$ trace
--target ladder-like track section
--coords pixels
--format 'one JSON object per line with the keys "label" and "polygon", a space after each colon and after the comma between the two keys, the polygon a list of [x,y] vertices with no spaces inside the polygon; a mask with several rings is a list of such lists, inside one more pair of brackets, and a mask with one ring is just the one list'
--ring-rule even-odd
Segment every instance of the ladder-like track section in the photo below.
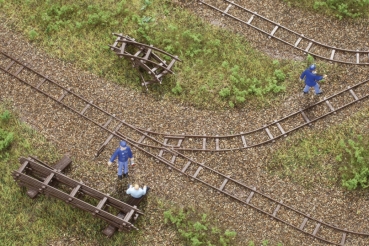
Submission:
{"label": "ladder-like track section", "polygon": [[[96,190],[68,177],[57,170],[50,168],[30,157],[26,158],[23,157],[19,159],[21,164],[20,168],[12,173],[14,179],[19,185],[46,195],[54,197],[65,202],[70,205],[77,207],[85,211],[89,212],[93,215],[107,221],[109,225],[113,226],[122,230],[130,231],[132,229],[138,230],[132,223],[135,217],[143,213],[136,207],[131,206],[108,195],[109,194],[104,194]],[[122,213],[124,216],[118,217],[109,211],[110,208],[114,208],[116,213]]]}
{"label": "ladder-like track section", "polygon": [[[270,217],[314,238],[318,239],[324,242],[336,245],[344,245],[348,238],[354,238],[360,236],[369,236],[369,233],[354,231],[340,228],[331,224],[325,222],[290,206],[281,200],[273,198],[259,191],[254,187],[249,186],[237,180],[203,164],[195,161],[172,147],[167,145],[167,141],[161,142],[151,136],[145,132],[128,124],[109,113],[101,109],[90,101],[72,92],[72,90],[64,87],[52,80],[35,71],[21,62],[2,52],[1,52],[7,59],[7,65],[4,67],[0,65],[0,70],[16,78],[33,89],[94,124],[105,131],[109,135],[98,151],[102,151],[112,138],[125,139],[131,146],[166,165],[170,170],[174,170],[223,194]],[[67,97],[74,97],[74,100],[83,102],[85,104],[79,106],[82,108],[76,108],[77,102],[72,103],[68,102]],[[88,113],[94,110],[105,116],[96,117],[100,120],[95,119],[93,114]],[[58,91],[54,87],[64,90],[60,95],[53,95],[53,92]],[[261,206],[258,201],[267,201],[268,206]],[[105,122],[99,122],[102,118],[109,119]],[[181,144],[182,139],[179,137],[177,146]],[[107,127],[115,122],[113,129]],[[25,81],[30,78],[33,78],[32,81]],[[0,64],[5,62],[0,59]],[[42,87],[45,83],[49,86]]]}
{"label": "ladder-like track section", "polygon": [[240,5],[228,0],[198,0],[199,3],[210,8],[215,11],[220,13],[224,16],[228,17],[254,29],[264,34],[269,38],[273,38],[279,41],[303,52],[328,61],[348,64],[365,65],[369,65],[369,51],[352,50],[334,47],[321,43],[285,27],[280,24],[266,18]]}

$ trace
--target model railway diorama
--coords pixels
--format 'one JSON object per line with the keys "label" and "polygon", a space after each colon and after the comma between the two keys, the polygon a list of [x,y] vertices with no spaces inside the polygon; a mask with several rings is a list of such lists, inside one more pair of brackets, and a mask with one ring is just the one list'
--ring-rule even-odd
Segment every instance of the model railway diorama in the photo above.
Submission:
{"label": "model railway diorama", "polygon": [[[101,140],[101,145],[96,147],[95,158],[101,154],[112,140],[119,141],[123,139],[141,153],[156,160],[168,168],[188,177],[193,181],[218,192],[238,203],[252,208],[270,218],[276,220],[323,242],[343,246],[348,238],[359,236],[369,237],[369,233],[354,231],[335,226],[328,221],[322,221],[313,215],[302,212],[299,208],[290,206],[279,199],[263,193],[261,189],[246,185],[242,182],[203,163],[196,161],[190,154],[209,152],[223,152],[248,149],[283,140],[288,135],[304,127],[308,127],[320,120],[333,114],[339,114],[341,110],[366,99],[369,95],[368,87],[369,80],[359,82],[355,85],[335,93],[293,113],[265,123],[261,128],[229,135],[196,135],[183,132],[179,128],[177,133],[164,133],[141,128],[131,124],[95,104],[93,98],[86,98],[73,91],[73,88],[65,87],[10,54],[0,51],[0,56],[6,66],[0,66],[0,70],[28,86],[32,93],[43,95],[84,120],[95,125],[105,133],[106,137]],[[27,195],[31,198],[36,198],[40,194],[51,196],[63,201],[68,205],[74,206],[106,221],[109,226],[102,232],[110,238],[116,230],[123,231],[138,230],[134,223],[143,213],[139,208],[140,200],[132,200],[126,203],[92,188],[67,176],[64,171],[72,162],[71,157],[65,156],[53,166],[47,164],[36,157],[20,157],[20,168],[13,171],[13,178],[19,185],[27,188]],[[227,7],[221,10],[209,1],[199,0],[200,5],[233,19],[266,35],[314,57],[334,62],[359,65],[369,65],[367,51],[341,49],[320,43],[270,20],[231,1],[223,0]],[[108,45],[118,57],[127,59],[140,74],[142,85],[146,87],[152,84],[161,84],[167,75],[174,74],[173,69],[179,58],[151,45],[138,42],[132,37],[122,34],[114,34],[116,38],[113,45]],[[258,28],[252,25],[256,18],[273,26],[272,31]],[[230,192],[225,188],[231,184],[248,195],[246,199]],[[311,52],[313,46],[319,46],[329,51],[331,55],[327,56]],[[220,183],[211,182],[200,177],[205,172],[216,176]],[[352,100],[345,104],[332,103],[334,99],[344,95]],[[267,208],[256,205],[255,199],[268,200],[272,207]],[[278,37],[278,31],[282,29],[289,34],[289,40]],[[319,235],[323,226],[325,231],[330,231],[329,235],[339,235],[335,238]],[[230,13],[232,8],[236,8],[244,13],[241,17]],[[278,216],[281,209],[288,212],[290,218],[286,219]],[[341,52],[354,58],[345,60],[339,59]],[[305,230],[307,223],[314,224],[314,231]],[[68,104],[65,99],[69,97],[77,104]],[[29,74],[27,78],[21,75],[25,70]],[[97,204],[90,204],[90,199],[98,201]],[[322,106],[326,108],[321,115],[322,110],[316,110]],[[54,88],[62,92],[56,96]],[[94,115],[87,112],[93,109]],[[82,109],[75,105],[84,105]],[[295,124],[283,124],[288,121]],[[299,221],[298,225],[290,221]]]}

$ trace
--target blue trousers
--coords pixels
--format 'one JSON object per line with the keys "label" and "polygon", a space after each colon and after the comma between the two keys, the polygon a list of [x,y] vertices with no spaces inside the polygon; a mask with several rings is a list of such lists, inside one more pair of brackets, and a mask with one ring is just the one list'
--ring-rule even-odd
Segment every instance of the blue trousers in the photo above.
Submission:
{"label": "blue trousers", "polygon": [[118,175],[127,174],[128,172],[128,160],[124,162],[122,162],[118,161]]}
{"label": "blue trousers", "polygon": [[[316,83],[315,86],[311,86],[314,87],[315,92],[316,94],[321,93],[321,91],[318,83]],[[306,85],[304,89],[303,88],[303,92],[307,93],[311,87],[307,85]]]}

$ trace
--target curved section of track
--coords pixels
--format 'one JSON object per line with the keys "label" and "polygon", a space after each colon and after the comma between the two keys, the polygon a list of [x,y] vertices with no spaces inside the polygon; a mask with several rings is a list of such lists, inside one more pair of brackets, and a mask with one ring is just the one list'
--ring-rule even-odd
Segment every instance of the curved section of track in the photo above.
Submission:
{"label": "curved section of track", "polygon": [[[233,1],[225,0],[205,0],[207,1],[198,0],[198,2],[221,14],[231,18],[264,34],[269,38],[273,38],[303,52],[328,61],[347,64],[364,65],[369,65],[369,51],[352,50],[339,48],[327,45],[314,40],[285,27],[254,12],[237,4]],[[344,60],[336,57],[342,57],[347,58]],[[258,25],[254,25],[257,21]],[[213,4],[209,3],[213,1]]]}
{"label": "curved section of track", "polygon": [[[331,224],[322,221],[310,215],[300,211],[286,204],[281,200],[276,199],[257,191],[255,187],[248,186],[237,180],[232,178],[190,158],[174,149],[162,143],[146,133],[130,125],[119,119],[112,114],[103,110],[89,101],[76,94],[69,88],[65,88],[54,81],[39,73],[16,59],[2,52],[1,51],[0,64],[0,70],[12,76],[53,101],[58,103],[65,108],[73,112],[101,128],[113,137],[126,140],[135,148],[154,158],[167,166],[169,169],[174,170],[219,192],[270,217],[314,238],[318,239],[324,242],[336,245],[344,245],[347,239],[362,236],[368,237],[369,233],[357,232],[340,228]],[[267,201],[268,207],[258,205],[258,200]],[[109,129],[108,125],[116,123],[114,130]],[[60,91],[62,88],[63,94],[55,95],[55,91]],[[312,231],[307,224],[311,225],[314,224],[314,230]],[[101,119],[109,119],[105,122],[101,122]],[[72,97],[73,103],[67,101]],[[77,105],[84,106],[79,109]],[[95,114],[90,113],[95,109]],[[4,62],[7,66],[1,66]],[[127,127],[122,128],[123,124]],[[133,140],[136,138],[140,140]]]}

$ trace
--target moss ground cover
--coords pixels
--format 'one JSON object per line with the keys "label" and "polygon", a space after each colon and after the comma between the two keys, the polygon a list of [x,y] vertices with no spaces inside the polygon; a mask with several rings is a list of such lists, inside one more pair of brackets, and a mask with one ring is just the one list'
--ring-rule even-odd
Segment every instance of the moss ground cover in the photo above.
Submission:
{"label": "moss ground cover", "polygon": [[354,18],[369,17],[369,0],[282,0],[290,5],[303,8],[308,9],[329,15],[333,15],[340,19],[345,18]]}
{"label": "moss ground cover", "polygon": [[138,74],[125,59],[120,59],[107,47],[114,42],[113,32],[126,34],[135,37],[137,41],[153,45],[166,51],[179,56],[184,62],[175,64],[175,75],[166,77],[163,85],[151,87],[152,93],[160,93],[199,107],[212,108],[241,106],[246,102],[254,101],[262,102],[284,92],[289,81],[291,62],[285,61],[275,61],[255,50],[246,42],[245,38],[205,23],[195,16],[168,1],[149,0],[117,1],[86,0],[78,1],[57,1],[53,0],[43,1],[30,0],[23,2],[11,0],[1,2],[1,11],[8,20],[9,24],[21,31],[33,42],[41,46],[48,52],[61,59],[73,62],[83,68],[122,84],[131,85],[139,90],[140,86]]}
{"label": "moss ground cover", "polygon": [[[349,189],[358,188],[367,188],[368,181],[369,176],[367,170],[369,166],[368,157],[369,151],[368,146],[369,136],[369,132],[367,127],[369,123],[368,119],[369,113],[368,109],[363,109],[341,124],[322,130],[311,133],[306,133],[310,130],[299,132],[290,139],[282,143],[282,147],[277,150],[273,155],[267,167],[269,171],[283,177],[299,183],[307,187],[316,185],[333,186],[342,186]],[[359,149],[358,150],[355,157],[355,149]],[[359,163],[360,157],[364,161]],[[350,141],[355,142],[350,145]]]}

